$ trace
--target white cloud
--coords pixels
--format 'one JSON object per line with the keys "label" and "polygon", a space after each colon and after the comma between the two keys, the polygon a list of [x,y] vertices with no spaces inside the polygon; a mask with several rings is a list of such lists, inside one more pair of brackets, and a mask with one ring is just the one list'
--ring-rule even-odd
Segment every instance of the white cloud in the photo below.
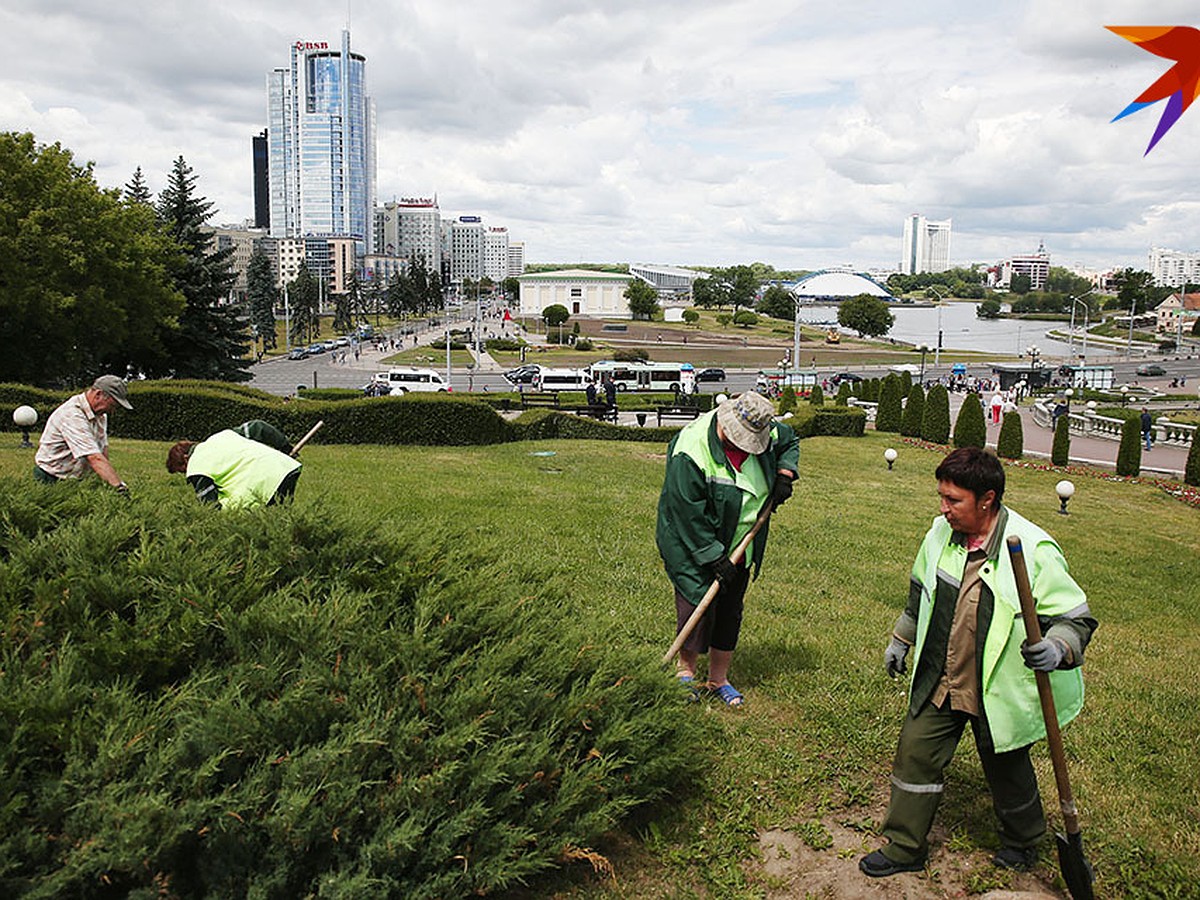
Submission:
{"label": "white cloud", "polygon": [[[914,5],[806,0],[605,0],[538,0],[505,6],[475,1],[385,0],[353,8],[353,47],[367,56],[369,86],[378,108],[379,197],[437,193],[444,211],[482,214],[525,242],[530,260],[637,260],[687,264],[765,261],[781,267],[894,264],[905,214],[953,217],[955,261],[989,260],[1045,242],[1066,261],[1141,265],[1151,244],[1196,249],[1189,222],[1200,200],[1188,177],[1200,113],[1185,115],[1148,157],[1142,155],[1162,111],[1158,106],[1111,125],[1109,120],[1164,70],[1163,62],[1103,29],[1105,24],[1190,24],[1191,3],[1159,2],[1150,10],[1111,0],[1000,0],[984,8],[941,0]],[[97,5],[87,0],[8,0],[0,14],[8,51],[0,76],[0,120],[95,161],[98,181],[119,187],[139,164],[155,189],[179,153],[190,162],[223,221],[242,219],[251,212],[250,137],[265,126],[265,73],[288,60],[288,45],[297,38],[337,41],[347,11],[315,0],[159,0]]]}

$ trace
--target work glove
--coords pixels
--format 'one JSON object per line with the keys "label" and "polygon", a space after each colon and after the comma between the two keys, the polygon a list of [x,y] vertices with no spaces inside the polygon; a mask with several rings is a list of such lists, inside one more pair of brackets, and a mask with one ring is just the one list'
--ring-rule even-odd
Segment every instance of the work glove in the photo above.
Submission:
{"label": "work glove", "polygon": [[773,509],[777,509],[781,506],[792,496],[793,490],[793,478],[783,473],[777,473],[772,490],[770,498],[773,505]]}
{"label": "work glove", "polygon": [[724,586],[732,584],[738,576],[739,568],[727,557],[723,555],[711,564],[711,570],[714,578]]}
{"label": "work glove", "polygon": [[1020,650],[1026,666],[1036,671],[1050,672],[1059,668],[1066,654],[1066,647],[1061,641],[1049,638],[1045,638],[1031,645],[1026,643],[1021,646]]}
{"label": "work glove", "polygon": [[114,487],[114,488],[117,493],[127,498],[130,498],[130,490],[127,484],[123,481]]}
{"label": "work glove", "polygon": [[885,666],[888,675],[893,678],[906,672],[906,656],[910,646],[898,638],[893,636],[885,651]]}

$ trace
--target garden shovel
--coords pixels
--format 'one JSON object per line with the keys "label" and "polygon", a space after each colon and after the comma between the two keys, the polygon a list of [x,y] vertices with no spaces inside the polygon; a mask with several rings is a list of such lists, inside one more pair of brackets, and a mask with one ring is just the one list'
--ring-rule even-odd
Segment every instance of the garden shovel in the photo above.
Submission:
{"label": "garden shovel", "polygon": [[[1069,781],[1064,750],[1048,673],[1036,671],[1035,675],[1064,823],[1066,835],[1056,834],[1060,868],[1069,893],[1074,900],[1093,900],[1093,873],[1091,865],[1084,856],[1078,816]],[[1012,535],[1007,542],[1029,645],[1038,642],[1042,637],[1023,554],[1021,539]]]}
{"label": "garden shovel", "polygon": [[[720,589],[720,581],[714,580],[704,596],[680,631],[669,649],[662,659],[663,664],[670,662],[679,651],[701,619]],[[740,563],[753,539],[769,518],[774,508],[773,504],[769,499],[759,516],[750,530],[734,549],[729,558],[732,563],[736,565]]]}

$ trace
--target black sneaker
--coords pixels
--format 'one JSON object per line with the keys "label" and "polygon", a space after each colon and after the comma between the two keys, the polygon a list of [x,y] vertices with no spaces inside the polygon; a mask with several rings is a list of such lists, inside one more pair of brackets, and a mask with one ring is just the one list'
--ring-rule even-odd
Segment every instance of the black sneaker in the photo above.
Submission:
{"label": "black sneaker", "polygon": [[992,861],[996,867],[1020,871],[1029,871],[1037,864],[1039,855],[1037,847],[1022,848],[1004,847],[995,854]]}
{"label": "black sneaker", "polygon": [[870,877],[886,877],[905,872],[915,872],[922,871],[925,867],[925,862],[903,863],[893,861],[883,854],[881,850],[876,850],[859,860],[859,870]]}

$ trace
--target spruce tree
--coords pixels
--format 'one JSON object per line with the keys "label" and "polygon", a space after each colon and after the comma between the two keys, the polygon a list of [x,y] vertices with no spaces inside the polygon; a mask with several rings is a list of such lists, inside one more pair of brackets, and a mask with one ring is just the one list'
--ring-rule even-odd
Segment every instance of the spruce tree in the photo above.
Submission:
{"label": "spruce tree", "polygon": [[949,399],[947,390],[943,385],[935,384],[930,389],[926,397],[921,426],[921,438],[932,443],[947,444],[950,435]]}
{"label": "spruce tree", "polygon": [[1004,414],[997,443],[997,457],[1008,459],[1020,459],[1023,455],[1023,426],[1019,412],[1013,411]]}
{"label": "spruce tree", "polygon": [[986,446],[987,430],[981,400],[978,394],[974,392],[969,392],[964,400],[955,423],[953,438],[953,444],[956,448],[969,447],[975,447],[982,448]]}
{"label": "spruce tree", "polygon": [[264,349],[271,349],[277,346],[275,323],[275,307],[278,297],[272,268],[268,257],[260,250],[256,250],[251,257],[247,269],[247,301],[251,322],[255,329]]}
{"label": "spruce tree", "polygon": [[875,429],[878,432],[894,433],[900,430],[903,412],[902,403],[902,383],[900,379],[890,375],[883,381],[879,403],[876,414]]}
{"label": "spruce tree", "polygon": [[1116,474],[1120,476],[1134,477],[1140,474],[1142,451],[1140,419],[1134,415],[1126,419],[1122,428],[1121,440],[1116,459]]}
{"label": "spruce tree", "polygon": [[1184,482],[1189,485],[1196,486],[1200,486],[1200,438],[1193,434],[1193,437],[1185,464],[1184,477]]}
{"label": "spruce tree", "polygon": [[165,340],[170,356],[169,363],[177,377],[233,381],[250,380],[246,357],[249,343],[248,323],[236,305],[222,305],[235,278],[231,265],[232,248],[216,250],[207,224],[214,204],[196,194],[196,177],[181,155],[175,162],[157,206],[159,223],[178,246],[178,253],[169,268],[177,289],[184,295],[186,305],[178,320],[178,328]]}
{"label": "spruce tree", "polygon": [[356,304],[355,298],[360,291],[356,272],[352,271],[348,274],[345,292],[334,295],[334,307],[333,328],[336,334],[346,334],[353,328],[352,310]]}
{"label": "spruce tree", "polygon": [[908,394],[902,418],[900,431],[901,435],[908,437],[920,437],[925,404],[925,395],[923,387],[919,384],[913,384]]}
{"label": "spruce tree", "polygon": [[809,401],[812,406],[823,407],[825,403],[825,400],[822,387],[818,384],[814,384],[810,393]]}
{"label": "spruce tree", "polygon": [[137,166],[130,182],[124,186],[124,197],[127,202],[143,204],[148,206],[152,205],[153,197],[146,183],[141,167]]}
{"label": "spruce tree", "polygon": [[1069,464],[1070,444],[1070,437],[1068,416],[1062,415],[1058,419],[1055,425],[1051,454],[1051,463],[1056,466],[1065,466]]}

